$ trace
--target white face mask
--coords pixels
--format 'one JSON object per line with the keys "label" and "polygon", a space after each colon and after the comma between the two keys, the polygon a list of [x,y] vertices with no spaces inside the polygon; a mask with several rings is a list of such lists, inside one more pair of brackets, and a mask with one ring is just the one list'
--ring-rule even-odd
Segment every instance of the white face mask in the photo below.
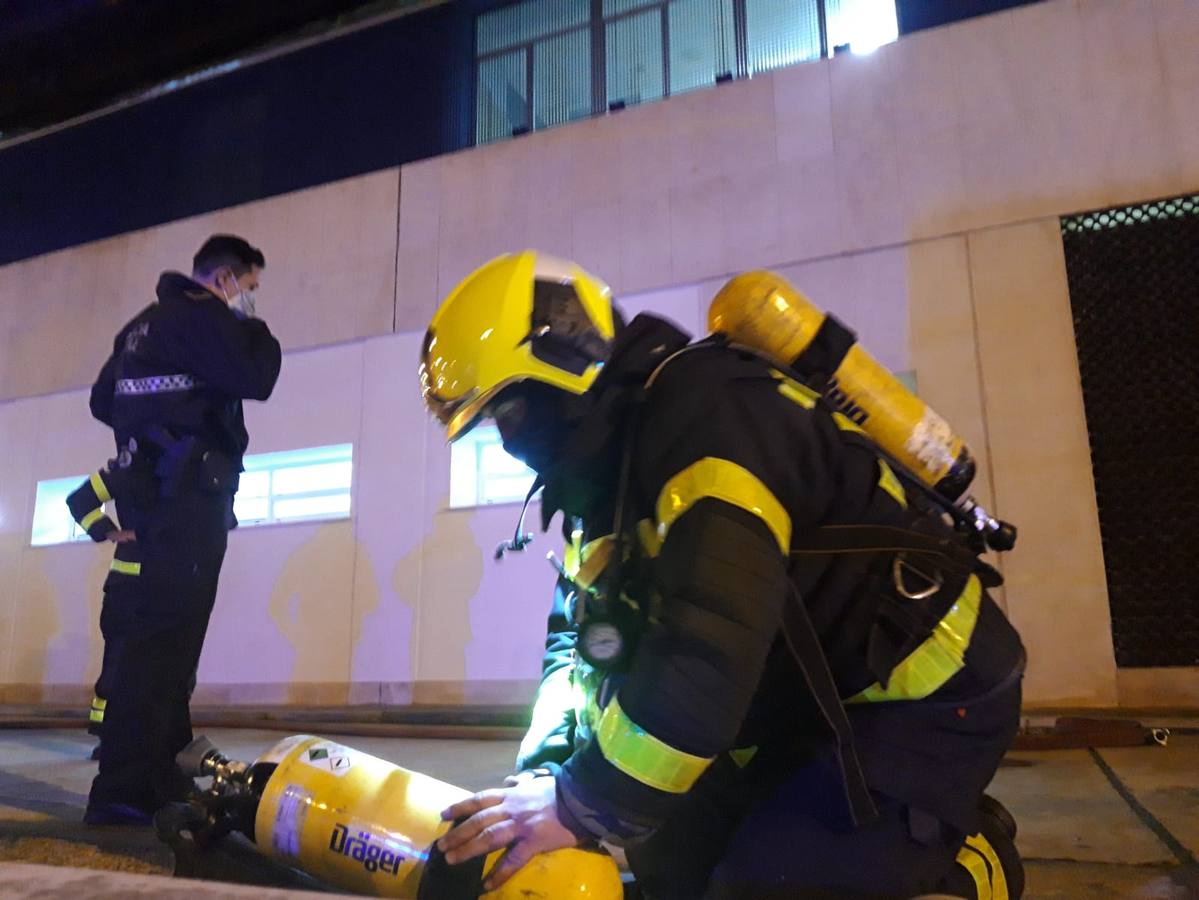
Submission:
{"label": "white face mask", "polygon": [[235,276],[233,276],[238,288],[238,295],[232,299],[224,287],[222,287],[222,292],[227,303],[231,308],[248,318],[254,317],[256,309],[256,299],[254,291],[245,289],[238,283]]}
{"label": "white face mask", "polygon": [[253,318],[256,314],[256,292],[252,290],[241,289],[238,300],[238,307],[243,314],[248,318]]}

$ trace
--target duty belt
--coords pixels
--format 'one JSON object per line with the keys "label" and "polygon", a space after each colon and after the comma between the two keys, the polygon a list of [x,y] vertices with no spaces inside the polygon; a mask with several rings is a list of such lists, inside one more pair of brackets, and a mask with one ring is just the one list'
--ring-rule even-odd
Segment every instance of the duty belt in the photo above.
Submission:
{"label": "duty belt", "polygon": [[144,395],[185,391],[204,386],[202,381],[189,374],[174,374],[153,376],[135,379],[121,379],[116,381],[115,388],[115,395]]}

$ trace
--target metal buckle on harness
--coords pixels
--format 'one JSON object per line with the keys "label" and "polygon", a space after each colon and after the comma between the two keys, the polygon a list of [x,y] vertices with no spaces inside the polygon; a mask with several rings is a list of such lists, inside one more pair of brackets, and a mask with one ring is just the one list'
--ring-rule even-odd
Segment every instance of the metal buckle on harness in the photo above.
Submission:
{"label": "metal buckle on harness", "polygon": [[126,443],[118,448],[118,454],[114,461],[110,459],[109,468],[127,469],[133,464],[133,457],[138,451],[138,444],[135,437],[130,437]]}
{"label": "metal buckle on harness", "polygon": [[[897,553],[894,558],[892,569],[892,577],[896,591],[902,596],[911,600],[922,600],[927,599],[939,592],[943,585],[943,578],[939,569],[934,571],[932,576],[908,562],[902,553]],[[910,592],[905,582],[905,570],[915,575],[927,583],[928,587]]]}

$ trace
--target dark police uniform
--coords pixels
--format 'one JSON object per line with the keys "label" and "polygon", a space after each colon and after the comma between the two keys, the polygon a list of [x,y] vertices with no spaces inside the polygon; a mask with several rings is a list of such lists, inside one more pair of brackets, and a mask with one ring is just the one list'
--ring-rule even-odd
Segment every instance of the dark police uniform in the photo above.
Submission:
{"label": "dark police uniform", "polygon": [[114,430],[122,490],[113,494],[122,527],[135,531],[136,541],[118,544],[105,589],[102,631],[120,635],[119,653],[107,700],[100,766],[89,797],[90,804],[123,803],[150,811],[183,794],[188,786],[174,764],[174,755],[192,739],[188,699],[215,595],[229,528],[236,526],[232,508],[242,456],[249,442],[242,413],[242,399],[266,400],[275,385],[281,365],[281,347],[262,320],[242,318],[207,289],[179,273],[163,273],[157,287],[158,299],[122,328],[91,392],[91,412]]}
{"label": "dark police uniform", "polygon": [[[849,525],[915,529],[955,542],[951,528],[922,508],[855,425],[758,357],[715,342],[679,354],[644,388],[657,366],[688,343],[686,336],[661,320],[641,315],[619,336],[557,468],[544,474],[543,520],[559,509],[583,523],[581,566],[575,584],[560,582],[547,643],[542,695],[574,682],[578,710],[555,717],[540,700],[537,719],[545,728],[522,744],[521,768],[549,764],[558,776],[559,817],[579,836],[624,842],[642,890],[651,898],[908,896],[940,889],[987,897],[1018,896],[1019,865],[1008,836],[979,821],[980,798],[1017,730],[1024,652],[1018,636],[982,586],[987,570],[912,552],[837,552]],[[636,647],[627,665],[603,672],[580,660],[566,607],[567,591],[594,582],[597,568],[587,569],[612,531],[621,486],[628,487],[624,517],[642,563],[625,566],[622,585],[640,611],[621,627]],[[622,457],[631,449],[629,477],[621,479]]]}

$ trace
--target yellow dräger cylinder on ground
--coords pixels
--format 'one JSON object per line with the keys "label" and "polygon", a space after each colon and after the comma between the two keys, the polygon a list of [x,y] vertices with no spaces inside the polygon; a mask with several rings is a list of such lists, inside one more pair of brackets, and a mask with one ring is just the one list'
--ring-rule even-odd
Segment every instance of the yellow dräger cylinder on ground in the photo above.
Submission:
{"label": "yellow dr\u00e4ger cylinder on ground", "polygon": [[226,759],[202,737],[180,754],[180,766],[191,774],[214,776],[213,787],[198,802],[207,809],[213,838],[234,829],[245,830],[263,854],[338,888],[370,896],[434,900],[621,900],[623,887],[614,861],[603,851],[564,849],[537,856],[496,891],[483,893],[480,884],[502,853],[450,867],[432,846],[452,825],[440,819],[441,810],[469,796],[469,792],[333,742],[304,734],[283,739],[251,765]]}
{"label": "yellow dr\u00e4ger cylinder on ground", "polygon": [[766,271],[751,271],[732,278],[714,298],[709,311],[709,327],[734,341],[762,352],[799,375],[810,387],[824,394],[843,414],[862,428],[873,441],[946,499],[953,501],[963,494],[975,475],[975,463],[961,438],[955,434],[947,422],[903,385],[856,342],[856,336],[832,316],[824,313],[779,275]]}

